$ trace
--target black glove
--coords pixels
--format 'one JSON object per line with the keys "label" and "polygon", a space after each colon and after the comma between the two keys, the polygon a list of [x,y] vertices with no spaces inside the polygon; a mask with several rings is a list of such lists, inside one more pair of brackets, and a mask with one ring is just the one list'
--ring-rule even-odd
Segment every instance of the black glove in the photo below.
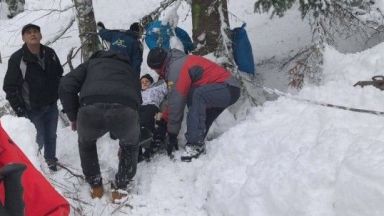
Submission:
{"label": "black glove", "polygon": [[14,111],[15,111],[15,114],[19,117],[26,117],[26,110],[25,109],[21,107],[17,107]]}
{"label": "black glove", "polygon": [[97,21],[97,30],[99,31],[103,29],[105,29],[105,27],[103,23],[99,21],[98,23]]}
{"label": "black glove", "polygon": [[178,151],[178,145],[177,134],[168,133],[168,137],[167,150],[168,155],[171,156],[171,155],[174,147],[176,151],[177,149]]}

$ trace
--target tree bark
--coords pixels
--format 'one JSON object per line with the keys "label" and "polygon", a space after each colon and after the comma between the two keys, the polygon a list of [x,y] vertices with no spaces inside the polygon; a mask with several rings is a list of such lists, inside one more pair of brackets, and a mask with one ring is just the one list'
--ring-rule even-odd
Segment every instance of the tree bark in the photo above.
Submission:
{"label": "tree bark", "polygon": [[[193,41],[197,42],[197,48],[195,54],[201,55],[205,55],[212,52],[216,52],[222,44],[222,35],[221,37],[222,29],[222,18],[229,28],[227,8],[227,0],[192,0],[192,23],[193,27],[192,32]],[[222,8],[223,14],[221,15],[218,8]]]}
{"label": "tree bark", "polygon": [[85,61],[96,51],[100,49],[100,42],[97,35],[96,30],[96,25],[93,8],[92,0],[74,0],[74,4],[77,12],[77,17],[79,32],[79,36],[81,41],[82,47],[81,49],[83,61]]}
{"label": "tree bark", "polygon": [[18,14],[24,11],[25,0],[5,0],[5,1],[8,6],[9,14],[7,16],[8,18],[12,18]]}

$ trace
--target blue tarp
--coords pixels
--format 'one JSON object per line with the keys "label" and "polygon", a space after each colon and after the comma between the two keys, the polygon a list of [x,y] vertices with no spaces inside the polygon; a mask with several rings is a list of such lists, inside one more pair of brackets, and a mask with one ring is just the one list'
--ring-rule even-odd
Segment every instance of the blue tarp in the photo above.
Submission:
{"label": "blue tarp", "polygon": [[[146,32],[145,41],[149,49],[152,49],[156,47],[161,47],[166,49],[170,49],[170,37],[174,35],[172,28],[168,24],[164,25],[159,21],[154,21],[150,23],[145,27]],[[175,30],[176,38],[177,36],[182,43],[184,47],[184,51],[187,53],[192,51],[195,47],[190,37],[186,31],[176,26]]]}

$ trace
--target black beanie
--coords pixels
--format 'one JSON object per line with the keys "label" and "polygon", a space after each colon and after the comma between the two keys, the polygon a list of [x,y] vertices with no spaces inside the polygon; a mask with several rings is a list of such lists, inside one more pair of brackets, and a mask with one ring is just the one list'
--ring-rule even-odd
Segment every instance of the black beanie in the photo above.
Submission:
{"label": "black beanie", "polygon": [[150,51],[147,58],[147,63],[150,68],[155,69],[159,69],[162,67],[167,55],[167,51],[166,50],[162,48],[157,47],[155,48],[150,50]]}
{"label": "black beanie", "polygon": [[143,75],[140,79],[140,80],[144,78],[148,79],[151,83],[151,85],[154,81],[152,77],[151,78],[150,74],[147,74]]}
{"label": "black beanie", "polygon": [[137,22],[135,22],[130,25],[130,29],[128,29],[134,32],[139,33],[141,32],[141,27],[139,23]]}

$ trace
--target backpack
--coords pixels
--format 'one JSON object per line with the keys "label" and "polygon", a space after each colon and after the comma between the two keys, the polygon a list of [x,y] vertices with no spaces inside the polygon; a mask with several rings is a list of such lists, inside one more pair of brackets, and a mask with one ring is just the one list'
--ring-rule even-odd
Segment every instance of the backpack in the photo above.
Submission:
{"label": "backpack", "polygon": [[235,28],[232,31],[232,40],[233,46],[232,44],[234,58],[239,70],[246,73],[254,75],[255,73],[255,66],[254,59],[252,51],[252,48],[245,29],[246,24],[244,23],[241,27]]}

